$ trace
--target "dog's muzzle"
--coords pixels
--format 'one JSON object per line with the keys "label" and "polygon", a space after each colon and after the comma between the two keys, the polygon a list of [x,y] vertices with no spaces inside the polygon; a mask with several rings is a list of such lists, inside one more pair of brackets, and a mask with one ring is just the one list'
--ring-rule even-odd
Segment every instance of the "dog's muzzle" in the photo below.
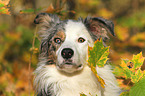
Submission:
{"label": "dog's muzzle", "polygon": [[83,64],[78,63],[74,60],[75,54],[74,50],[70,48],[64,48],[61,50],[61,54],[60,54],[62,58],[59,60],[61,60],[63,61],[59,64],[57,66],[58,69],[64,71],[68,73],[72,73],[76,71],[81,70],[83,66],[81,65]]}

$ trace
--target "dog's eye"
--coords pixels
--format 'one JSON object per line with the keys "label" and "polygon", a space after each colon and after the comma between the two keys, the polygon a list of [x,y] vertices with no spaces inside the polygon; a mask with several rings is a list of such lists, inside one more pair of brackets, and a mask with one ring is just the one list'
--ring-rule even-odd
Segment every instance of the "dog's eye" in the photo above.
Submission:
{"label": "dog's eye", "polygon": [[85,41],[85,39],[81,37],[78,39],[79,44],[80,43],[86,42]]}
{"label": "dog's eye", "polygon": [[54,41],[55,43],[60,44],[61,43],[61,39],[59,38],[55,38]]}

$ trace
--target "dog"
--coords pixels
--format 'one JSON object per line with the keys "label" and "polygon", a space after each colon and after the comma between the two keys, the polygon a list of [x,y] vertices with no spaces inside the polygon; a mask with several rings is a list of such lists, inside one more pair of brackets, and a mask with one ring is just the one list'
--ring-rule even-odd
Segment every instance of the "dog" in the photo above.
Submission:
{"label": "dog", "polygon": [[[34,21],[35,24],[39,24],[39,30],[38,32],[41,38],[40,54],[38,66],[34,72],[34,87],[36,91],[37,96],[80,96],[80,93],[86,94],[88,96],[119,96],[120,89],[117,85],[115,76],[112,73],[111,67],[107,64],[103,67],[97,67],[96,69],[98,73],[99,76],[104,80],[105,84],[105,88],[102,88],[96,77],[93,74],[91,70],[87,64],[88,54],[88,46],[94,47],[93,46],[95,41],[98,39],[102,38],[103,40],[104,41],[110,38],[106,35],[109,33],[113,35],[114,35],[114,25],[112,21],[107,20],[100,17],[88,17],[85,19],[80,18],[77,20],[60,20],[58,16],[53,14],[43,13],[39,13],[36,17]],[[105,47],[105,42],[104,45]]]}

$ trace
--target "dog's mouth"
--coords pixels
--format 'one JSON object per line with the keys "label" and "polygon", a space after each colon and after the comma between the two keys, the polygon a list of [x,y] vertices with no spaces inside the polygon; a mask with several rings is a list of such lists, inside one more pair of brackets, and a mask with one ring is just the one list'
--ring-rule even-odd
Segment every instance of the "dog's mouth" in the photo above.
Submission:
{"label": "dog's mouth", "polygon": [[77,64],[75,63],[71,60],[64,60],[62,64],[57,65],[58,70],[63,71],[69,73],[74,73],[72,72],[80,71],[83,67],[83,65],[81,64]]}

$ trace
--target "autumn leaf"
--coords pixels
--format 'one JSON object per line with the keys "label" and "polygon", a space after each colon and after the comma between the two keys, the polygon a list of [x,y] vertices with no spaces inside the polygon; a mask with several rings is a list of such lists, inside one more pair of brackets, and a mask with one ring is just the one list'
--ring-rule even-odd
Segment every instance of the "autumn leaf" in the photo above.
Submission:
{"label": "autumn leaf", "polygon": [[[80,96],[88,96],[83,93],[81,93]],[[89,96],[90,96],[90,95],[89,94]],[[91,96],[92,96],[92,95],[91,94]],[[97,96],[97,95],[96,94],[96,96]]]}
{"label": "autumn leaf", "polygon": [[88,96],[83,93],[81,93],[80,96]]}
{"label": "autumn leaf", "polygon": [[105,47],[104,48],[103,43],[102,39],[100,40],[95,41],[93,48],[91,47],[88,48],[89,52],[88,50],[89,56],[88,54],[89,58],[88,60],[89,64],[92,64],[95,68],[97,64],[98,67],[104,67],[104,64],[106,64],[106,62],[108,59],[109,51],[109,47]]}
{"label": "autumn leaf", "polygon": [[123,92],[118,96],[129,96],[129,92]]}
{"label": "autumn leaf", "polygon": [[142,69],[138,69],[135,73],[135,74],[131,76],[131,81],[135,83],[136,83],[143,77],[144,73],[144,72],[140,70]]}
{"label": "autumn leaf", "polygon": [[127,80],[127,78],[131,78],[132,71],[131,71],[127,65],[127,62],[128,64],[129,60],[123,60],[123,58],[120,65],[123,73],[123,75]]}
{"label": "autumn leaf", "polygon": [[141,69],[141,65],[142,67],[145,58],[142,56],[142,52],[138,53],[140,54],[134,55],[133,54],[133,59],[132,60],[122,59],[120,66],[121,67],[117,67],[113,70],[117,72],[114,73],[118,76],[125,77],[127,79],[132,79],[130,80],[134,83],[137,83],[142,77],[143,79],[144,74],[145,76],[145,71],[142,71]]}
{"label": "autumn leaf", "polygon": [[104,63],[105,65],[108,59],[109,49],[109,47],[105,47],[104,48],[102,39],[100,40],[95,41],[93,48],[91,47],[88,48],[88,55],[89,59],[88,60],[88,64],[95,76],[96,76],[102,87],[102,88],[106,87],[104,85],[105,83],[103,79],[98,75],[96,70],[96,66],[100,67],[104,67]]}
{"label": "autumn leaf", "polygon": [[64,7],[65,4],[65,0],[64,3],[63,1],[61,5],[57,5],[57,8],[54,7],[53,4],[50,4],[48,8],[47,8],[45,12],[48,13],[56,14],[61,16],[65,13],[66,13],[70,12],[74,14],[77,13],[73,10],[69,10],[69,11],[64,9],[65,5]]}
{"label": "autumn leaf", "polygon": [[50,4],[50,5],[45,12],[48,13],[53,13],[57,10],[56,9],[55,10],[52,4]]}
{"label": "autumn leaf", "polygon": [[133,62],[134,66],[133,68],[134,70],[140,68],[143,64],[145,58],[142,56],[142,52],[138,53],[140,54],[134,55],[133,54],[133,59],[130,61]]}
{"label": "autumn leaf", "polygon": [[0,0],[0,15],[3,14],[11,15],[10,14],[8,6],[10,0]]}
{"label": "autumn leaf", "polygon": [[119,95],[122,96],[145,96],[145,86],[144,88],[145,84],[145,71],[142,71],[141,69],[141,65],[142,67],[145,58],[142,56],[142,52],[138,53],[140,54],[134,55],[133,56],[132,60],[124,59],[122,59],[120,66],[115,68],[114,70],[115,74],[115,75],[119,76],[127,78],[125,79],[129,79],[133,82],[131,83],[135,83],[134,84],[133,88],[132,86],[129,92],[123,92]]}

